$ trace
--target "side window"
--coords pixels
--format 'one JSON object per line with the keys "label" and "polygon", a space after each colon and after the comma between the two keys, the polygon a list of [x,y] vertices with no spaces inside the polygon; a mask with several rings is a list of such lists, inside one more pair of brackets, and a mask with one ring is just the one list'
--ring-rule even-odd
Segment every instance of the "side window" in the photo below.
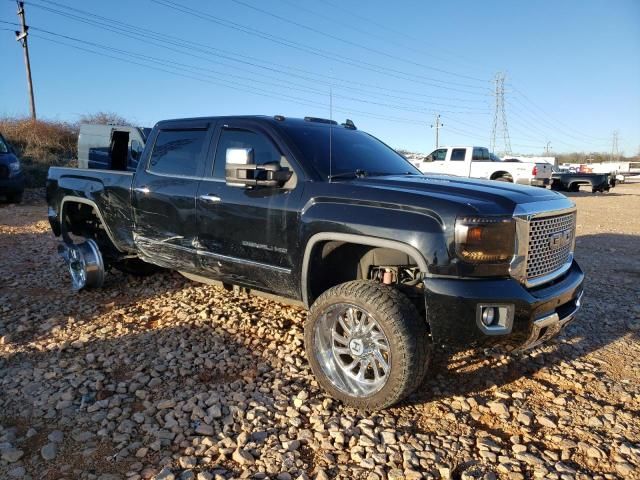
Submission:
{"label": "side window", "polygon": [[488,149],[484,148],[475,148],[473,149],[472,160],[475,161],[491,161],[490,153],[489,153]]}
{"label": "side window", "polygon": [[149,162],[148,170],[153,173],[158,173],[170,175],[197,176],[203,147],[207,133],[207,130],[163,130],[158,133]]}
{"label": "side window", "polygon": [[444,161],[446,157],[447,149],[439,149],[435,151],[429,156],[431,156],[433,161]]}
{"label": "side window", "polygon": [[268,138],[261,134],[247,130],[237,129],[223,129],[220,136],[215,156],[213,177],[218,178],[225,178],[226,150],[230,148],[252,148],[254,153],[254,160],[257,165],[261,165],[266,163],[279,162],[281,158],[281,153],[277,150],[275,146]]}
{"label": "side window", "polygon": [[451,161],[464,161],[465,157],[466,149],[453,149],[452,152],[451,157]]}

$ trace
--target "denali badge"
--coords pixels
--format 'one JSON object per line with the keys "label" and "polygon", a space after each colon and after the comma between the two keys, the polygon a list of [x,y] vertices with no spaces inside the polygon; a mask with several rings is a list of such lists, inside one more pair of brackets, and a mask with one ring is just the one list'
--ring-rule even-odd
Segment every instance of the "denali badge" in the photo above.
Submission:
{"label": "denali badge", "polygon": [[549,245],[552,250],[558,249],[568,244],[571,240],[571,230],[567,228],[567,230],[550,235],[549,240]]}

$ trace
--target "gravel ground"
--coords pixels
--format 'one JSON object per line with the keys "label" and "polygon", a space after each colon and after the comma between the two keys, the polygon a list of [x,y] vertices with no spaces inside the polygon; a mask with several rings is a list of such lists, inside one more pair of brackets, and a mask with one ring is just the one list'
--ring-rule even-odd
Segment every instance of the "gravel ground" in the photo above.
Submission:
{"label": "gravel ground", "polygon": [[105,289],[73,293],[48,224],[41,192],[29,191],[23,206],[0,206],[0,479],[184,479],[261,478],[294,479],[545,478],[640,478],[640,184],[622,184],[609,194],[572,193],[579,208],[577,257],[587,275],[584,308],[578,319],[555,342],[517,357],[496,350],[452,352],[437,349],[429,375],[419,392],[398,407],[370,415],[346,408],[326,396],[314,381],[303,352],[303,310],[256,298],[239,297],[217,288],[192,283],[171,272],[140,279],[110,272]]}

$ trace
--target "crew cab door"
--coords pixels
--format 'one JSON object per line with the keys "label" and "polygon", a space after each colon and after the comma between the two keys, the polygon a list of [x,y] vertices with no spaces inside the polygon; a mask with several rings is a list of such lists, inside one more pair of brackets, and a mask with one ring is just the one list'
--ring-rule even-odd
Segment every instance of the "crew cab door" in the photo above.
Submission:
{"label": "crew cab door", "polygon": [[427,156],[422,164],[421,171],[424,173],[436,173],[445,174],[445,162],[447,154],[447,148],[442,148],[434,151]]}
{"label": "crew cab door", "polygon": [[[215,136],[216,147],[211,149],[210,160],[207,166],[208,171],[199,187],[197,199],[198,247],[200,264],[205,275],[226,282],[294,298],[299,297],[299,287],[293,276],[295,255],[299,248],[298,241],[299,204],[303,186],[299,171],[290,162],[290,155],[285,146],[261,126],[250,122],[237,121],[219,126]],[[227,185],[225,179],[226,150],[230,148],[252,148],[256,164],[279,162],[294,172],[291,178],[283,187],[243,186]]]}
{"label": "crew cab door", "polygon": [[149,140],[150,146],[145,152],[134,178],[133,200],[134,226],[134,241],[144,260],[169,268],[194,272],[198,271],[198,264],[195,244],[197,235],[196,214],[196,204],[195,200],[211,137],[211,130],[208,122],[198,121],[186,121],[167,124],[159,128]]}

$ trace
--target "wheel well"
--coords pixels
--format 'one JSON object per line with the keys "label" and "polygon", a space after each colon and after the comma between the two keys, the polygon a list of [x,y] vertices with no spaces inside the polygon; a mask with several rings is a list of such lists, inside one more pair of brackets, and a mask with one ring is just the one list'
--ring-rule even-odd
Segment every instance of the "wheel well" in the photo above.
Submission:
{"label": "wheel well", "polygon": [[[381,271],[388,267],[387,270],[396,270],[390,274],[394,284],[400,287],[411,296],[418,289],[422,289],[420,280],[425,272],[420,271],[418,262],[408,253],[397,249],[386,247],[379,247],[336,240],[320,241],[314,245],[310,255],[307,274],[307,299],[309,306],[325,291],[332,287],[352,280],[375,279],[382,282]],[[421,310],[425,307],[421,293],[417,305]],[[409,280],[412,276],[414,281]]]}
{"label": "wheel well", "polygon": [[509,172],[503,171],[499,171],[493,173],[489,179],[494,180],[498,178],[508,178],[511,182],[513,181],[513,177],[512,176]]}
{"label": "wheel well", "polygon": [[111,240],[102,221],[96,211],[94,206],[76,201],[68,201],[64,203],[61,218],[61,233],[64,240],[67,241],[71,240],[70,234],[95,240],[105,258],[115,258],[119,256],[119,251]]}

